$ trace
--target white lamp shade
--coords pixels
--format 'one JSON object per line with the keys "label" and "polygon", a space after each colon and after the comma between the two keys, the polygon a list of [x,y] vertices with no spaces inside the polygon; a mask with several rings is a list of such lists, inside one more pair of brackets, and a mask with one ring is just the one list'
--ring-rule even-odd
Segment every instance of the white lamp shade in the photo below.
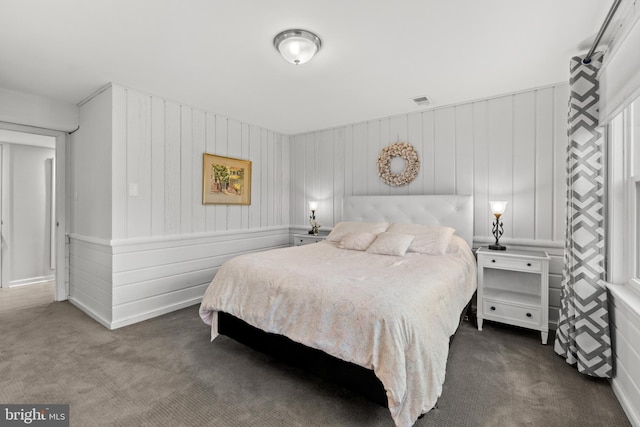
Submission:
{"label": "white lamp shade", "polygon": [[491,210],[494,215],[500,215],[504,214],[505,211],[508,203],[507,201],[491,201],[489,202]]}
{"label": "white lamp shade", "polygon": [[318,206],[318,202],[316,201],[309,201],[309,209],[313,211],[317,210]]}
{"label": "white lamp shade", "polygon": [[275,37],[274,41],[274,45],[282,55],[284,59],[293,64],[299,65],[308,62],[317,52],[320,48],[321,44],[320,39],[313,33],[303,30],[288,30],[282,32]]}

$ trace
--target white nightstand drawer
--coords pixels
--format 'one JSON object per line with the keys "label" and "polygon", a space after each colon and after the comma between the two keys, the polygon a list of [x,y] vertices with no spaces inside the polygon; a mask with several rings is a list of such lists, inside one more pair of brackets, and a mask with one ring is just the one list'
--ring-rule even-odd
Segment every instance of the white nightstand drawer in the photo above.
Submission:
{"label": "white nightstand drawer", "polygon": [[300,234],[299,234],[293,234],[293,241],[295,246],[299,246],[304,245],[316,243],[324,241],[327,235]]}
{"label": "white nightstand drawer", "polygon": [[490,268],[498,268],[510,270],[515,270],[537,272],[542,272],[542,263],[538,261],[522,259],[507,259],[499,257],[487,257],[485,261],[485,267]]}
{"label": "white nightstand drawer", "polygon": [[487,299],[485,298],[483,312],[487,319],[491,317],[496,316],[505,319],[515,320],[519,323],[522,322],[529,323],[533,325],[540,325],[540,310],[535,308],[531,308],[508,304]]}

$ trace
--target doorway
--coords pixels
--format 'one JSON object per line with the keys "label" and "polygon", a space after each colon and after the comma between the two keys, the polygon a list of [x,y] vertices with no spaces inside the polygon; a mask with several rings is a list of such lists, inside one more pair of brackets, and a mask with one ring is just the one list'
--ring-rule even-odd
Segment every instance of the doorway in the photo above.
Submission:
{"label": "doorway", "polygon": [[[68,293],[67,266],[65,239],[66,228],[65,215],[65,165],[66,133],[51,130],[0,122],[0,143],[2,147],[1,176],[14,180],[10,188],[13,195],[7,193],[7,182],[3,183],[0,207],[2,234],[8,233],[13,248],[7,248],[4,237],[0,249],[0,258],[10,265],[0,265],[0,273],[2,289],[16,289],[28,284],[41,294],[42,288],[47,289],[47,281],[52,287],[55,301],[67,300]],[[34,269],[23,260],[24,256],[33,253],[38,266]],[[29,228],[29,221],[35,221],[37,233]],[[17,234],[22,232],[28,234],[27,238],[17,239]],[[5,253],[10,249],[14,251],[13,260],[10,253]],[[5,211],[11,205],[12,212]],[[5,220],[11,218],[11,225]],[[39,238],[41,243],[33,244]],[[32,161],[37,163],[27,167]],[[40,282],[37,286],[31,284]]]}

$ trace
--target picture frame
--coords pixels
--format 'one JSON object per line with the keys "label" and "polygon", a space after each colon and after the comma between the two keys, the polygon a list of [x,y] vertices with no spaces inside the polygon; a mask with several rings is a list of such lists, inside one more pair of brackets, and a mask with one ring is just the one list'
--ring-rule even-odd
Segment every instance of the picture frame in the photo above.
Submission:
{"label": "picture frame", "polygon": [[232,158],[207,153],[203,153],[203,174],[202,201],[203,205],[212,204],[235,205],[251,205],[251,169],[252,165],[251,161]]}

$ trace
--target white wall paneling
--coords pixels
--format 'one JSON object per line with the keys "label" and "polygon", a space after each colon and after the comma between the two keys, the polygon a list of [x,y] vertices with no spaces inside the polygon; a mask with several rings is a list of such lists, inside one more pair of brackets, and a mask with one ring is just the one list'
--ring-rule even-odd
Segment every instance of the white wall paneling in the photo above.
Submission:
{"label": "white wall paneling", "polygon": [[[510,202],[504,218],[505,229],[504,243],[560,248],[564,239],[565,172],[567,84],[562,84],[495,98],[361,123],[291,137],[291,180],[292,184],[291,205],[292,223],[298,227],[308,223],[307,200],[319,200],[318,219],[325,226],[331,226],[340,220],[341,198],[346,195],[407,194],[473,194],[475,202],[475,234],[477,242],[486,243],[490,238],[491,221],[488,200],[503,199]],[[406,186],[394,188],[382,183],[377,174],[376,161],[382,147],[398,141],[406,141],[412,144],[420,154],[421,168],[416,180]]]}
{"label": "white wall paneling", "polygon": [[[285,225],[289,210],[289,168],[289,148],[288,137],[234,120],[156,97],[143,94],[131,89],[113,85],[114,100],[113,145],[114,171],[113,175],[114,203],[113,239],[122,239],[231,230],[247,230],[252,228]],[[253,161],[252,202],[250,206],[226,205],[202,205],[202,156],[204,152]],[[138,189],[134,196],[132,186]]]}
{"label": "white wall paneling", "polygon": [[614,377],[611,382],[614,391],[632,424],[640,427],[640,311],[640,297],[624,285],[609,285],[609,294],[611,330],[614,349],[615,365]]}
{"label": "white wall paneling", "polygon": [[[112,164],[112,88],[107,88],[81,106],[80,113],[81,128],[72,134],[69,152],[70,156],[69,187],[71,202],[70,224],[71,232],[81,235],[110,240],[112,229]],[[122,173],[118,167],[114,172]]]}
{"label": "white wall paneling", "polygon": [[[117,85],[110,85],[81,105],[81,129],[73,135],[71,162],[73,170],[74,213],[71,223],[74,243],[71,249],[71,300],[109,327],[119,327],[198,302],[215,271],[224,260],[241,253],[289,245],[290,150],[288,137],[274,132]],[[250,206],[202,205],[202,157],[204,152],[252,161],[252,202]],[[97,246],[112,262],[86,260],[79,254],[89,244]]]}
{"label": "white wall paneling", "polygon": [[241,254],[273,248],[289,246],[289,227],[271,227],[262,229],[176,236],[172,238],[132,239],[112,242],[112,287],[112,320],[109,326],[114,329],[198,303],[211,280],[221,265],[226,261]]}
{"label": "white wall paneling", "polygon": [[69,300],[93,318],[105,326],[110,328],[112,317],[112,250],[108,241],[104,240],[79,236],[72,234],[70,238],[69,252],[70,276]]}

